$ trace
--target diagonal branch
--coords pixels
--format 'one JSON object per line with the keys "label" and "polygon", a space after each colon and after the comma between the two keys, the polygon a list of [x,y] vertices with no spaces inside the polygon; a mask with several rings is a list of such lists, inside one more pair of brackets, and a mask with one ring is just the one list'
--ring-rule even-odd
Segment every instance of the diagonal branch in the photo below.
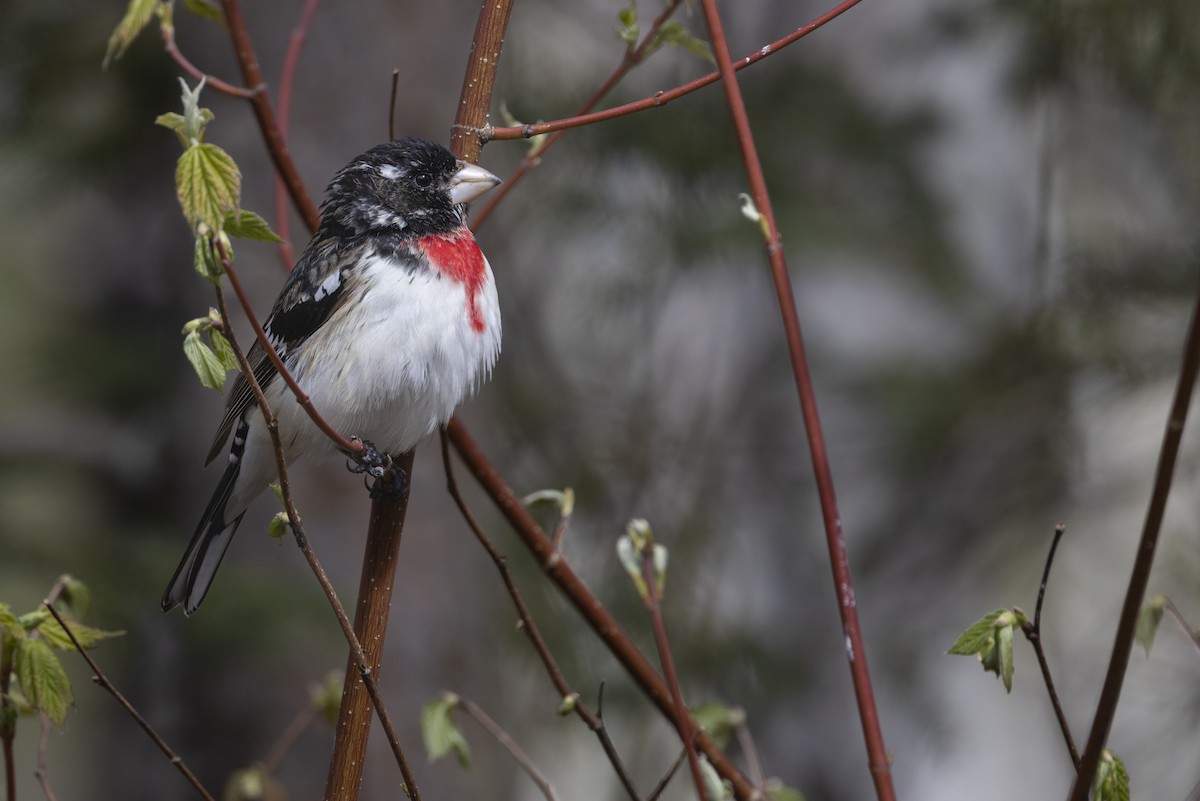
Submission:
{"label": "diagonal branch", "polygon": [[[710,85],[722,78],[719,70],[669,90],[657,92],[653,95],[644,99],[601,111],[548,122],[509,127],[488,127],[480,133],[487,141],[529,138],[544,134],[593,124],[664,106],[672,101]],[[840,4],[797,29],[790,34],[757,50],[734,63],[732,68],[736,71],[752,65],[809,34],[859,3],[862,0],[844,0]]]}
{"label": "diagonal branch", "polygon": [[1119,621],[1109,664],[1091,729],[1069,797],[1073,801],[1084,801],[1091,785],[1114,718],[1136,632],[1136,625],[1151,570],[1185,424],[1200,364],[1200,289],[1198,291],[1185,342],[1185,347],[1172,404],[1163,438],[1150,501]]}
{"label": "diagonal branch", "polygon": [[887,753],[876,708],[838,508],[831,467],[826,449],[783,246],[742,96],[737,81],[715,0],[703,0],[704,13],[754,202],[757,208],[783,323],[810,451],[824,523],[839,611],[841,616],[851,676],[858,705],[872,778],[879,801],[889,801],[895,797]]}

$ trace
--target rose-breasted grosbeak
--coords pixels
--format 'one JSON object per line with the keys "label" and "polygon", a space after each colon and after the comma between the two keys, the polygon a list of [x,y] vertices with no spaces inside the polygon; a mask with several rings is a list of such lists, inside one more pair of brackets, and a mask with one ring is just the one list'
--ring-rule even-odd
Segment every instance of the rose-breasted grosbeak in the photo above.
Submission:
{"label": "rose-breasted grosbeak", "polygon": [[[322,222],[282,290],[263,328],[286,366],[327,422],[340,432],[361,437],[386,454],[403,454],[448,420],[456,408],[490,373],[500,350],[501,324],[495,284],[489,265],[464,222],[464,205],[500,182],[483,168],[459,161],[444,147],[421,139],[404,139],[377,146],[353,160],[333,178],[321,208]],[[188,615],[200,605],[247,507],[277,475],[271,439],[244,374],[234,380],[208,459],[210,464],[233,432],[228,464],[161,602],[164,612],[182,603]],[[294,398],[257,341],[247,357],[275,415],[288,462],[332,447]]]}

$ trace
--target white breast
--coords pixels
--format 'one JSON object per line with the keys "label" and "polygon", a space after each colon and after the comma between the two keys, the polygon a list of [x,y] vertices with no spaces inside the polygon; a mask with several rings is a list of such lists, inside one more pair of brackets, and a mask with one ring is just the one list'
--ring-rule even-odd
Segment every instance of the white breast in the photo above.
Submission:
{"label": "white breast", "polygon": [[[494,279],[489,264],[473,299],[484,328],[481,332],[472,327],[466,286],[432,271],[410,272],[389,259],[376,258],[365,262],[357,296],[348,300],[296,351],[289,367],[322,416],[345,437],[355,436],[372,441],[380,451],[398,454],[411,449],[450,418],[456,407],[488,377],[500,351],[501,323]],[[290,460],[329,446],[327,438],[316,429],[281,381],[274,381],[267,396],[277,414]]]}

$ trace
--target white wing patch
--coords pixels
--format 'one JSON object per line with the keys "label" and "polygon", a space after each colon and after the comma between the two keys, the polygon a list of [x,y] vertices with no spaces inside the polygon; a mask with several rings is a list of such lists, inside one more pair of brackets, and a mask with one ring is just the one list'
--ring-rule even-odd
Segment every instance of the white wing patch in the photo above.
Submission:
{"label": "white wing patch", "polygon": [[326,277],[318,287],[313,298],[314,301],[319,301],[338,290],[342,282],[340,270],[336,270]]}

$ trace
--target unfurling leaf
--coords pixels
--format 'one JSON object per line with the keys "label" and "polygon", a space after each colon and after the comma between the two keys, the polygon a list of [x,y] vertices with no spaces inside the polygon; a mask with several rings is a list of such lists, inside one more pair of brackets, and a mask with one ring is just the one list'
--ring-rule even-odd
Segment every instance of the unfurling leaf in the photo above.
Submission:
{"label": "unfurling leaf", "polygon": [[1130,801],[1130,782],[1128,774],[1123,763],[1117,755],[1106,748],[1102,753],[1093,784],[1091,797],[1093,801]]}
{"label": "unfurling leaf", "polygon": [[71,687],[61,663],[45,640],[28,638],[17,643],[14,656],[15,673],[25,696],[32,707],[45,713],[55,725],[61,727],[73,698]]}
{"label": "unfurling leaf", "polygon": [[260,765],[235,771],[230,777],[223,790],[222,801],[286,801],[288,795],[284,786]]}
{"label": "unfurling leaf", "polygon": [[637,19],[636,0],[632,0],[629,5],[621,10],[618,14],[618,21],[620,25],[616,31],[619,38],[631,49],[636,46],[640,33],[640,29]]}
{"label": "unfurling leaf", "polygon": [[431,762],[436,761],[452,751],[463,767],[470,767],[469,747],[453,720],[451,712],[459,703],[458,697],[451,693],[446,693],[440,698],[428,703],[421,711],[421,725],[424,742]]}
{"label": "unfurling leaf", "polygon": [[970,626],[949,649],[948,653],[958,655],[974,655],[978,657],[984,670],[995,673],[1003,681],[1007,691],[1011,692],[1014,668],[1013,645],[1014,630],[1023,626],[1026,620],[1024,613],[1017,610],[1005,610],[1001,609],[988,615]]}
{"label": "unfurling leaf", "polygon": [[105,70],[113,60],[121,58],[130,45],[148,24],[154,15],[160,0],[130,0],[125,13],[109,39],[106,54],[102,65]]}
{"label": "unfurling leaf", "polygon": [[643,576],[640,556],[630,537],[626,535],[619,538],[616,547],[618,559],[630,577],[639,596],[645,601],[648,597],[648,590]]}
{"label": "unfurling leaf", "polygon": [[185,336],[183,347],[186,356],[199,378],[203,386],[218,390],[222,389],[225,381],[226,371],[220,360],[202,339],[199,331],[193,331]]}
{"label": "unfurling leaf", "polygon": [[215,329],[209,330],[209,338],[213,349],[218,359],[226,370],[238,370],[239,366],[236,355],[230,343],[223,333]]}
{"label": "unfurling leaf", "polygon": [[745,724],[746,716],[744,710],[717,702],[707,702],[692,710],[693,718],[716,742],[719,746],[724,747],[730,736],[737,727]]}
{"label": "unfurling leaf", "polygon": [[194,269],[202,277],[214,284],[218,283],[223,272],[223,266],[215,257],[208,237],[203,235],[197,235],[195,240],[194,253]]}
{"label": "unfurling leaf", "polygon": [[805,801],[804,795],[799,791],[782,783],[778,778],[772,778],[767,780],[765,784],[766,798],[770,801]]}
{"label": "unfurling leaf", "polygon": [[282,544],[283,540],[289,533],[289,518],[286,512],[278,512],[270,521],[268,529],[268,536]]}
{"label": "unfurling leaf", "polygon": [[74,614],[78,619],[82,619],[90,609],[91,601],[90,589],[83,581],[70,576],[66,581],[60,597],[63,602]]}
{"label": "unfurling leaf", "polygon": [[[90,649],[102,640],[125,635],[125,631],[107,631],[82,624],[66,615],[60,613],[75,638],[84,649]],[[64,628],[52,616],[48,615],[36,629],[50,645],[61,650],[72,651],[77,650]]]}
{"label": "unfurling leaf", "polygon": [[705,788],[705,794],[708,801],[721,801],[732,797],[732,787],[721,779],[720,775],[708,760],[706,756],[699,755],[699,763],[700,771]]}
{"label": "unfurling leaf", "polygon": [[273,243],[279,243],[283,241],[270,227],[266,220],[253,211],[242,210],[237,212],[231,212],[226,215],[223,229],[228,235],[249,240]]}
{"label": "unfurling leaf", "polygon": [[197,142],[186,149],[180,157],[177,166],[175,179],[178,198],[185,217],[194,230],[200,223],[207,224],[212,231],[220,231],[228,214],[237,211],[240,200],[240,171],[231,157],[222,149],[214,144]]}
{"label": "unfurling leaf", "polygon": [[331,726],[336,725],[340,708],[344,682],[344,673],[339,670],[330,670],[323,683],[311,685],[310,692],[313,705],[321,714],[324,720]]}
{"label": "unfurling leaf", "polygon": [[664,45],[678,47],[696,55],[712,64],[716,63],[709,43],[697,37],[687,30],[682,23],[676,20],[670,20],[660,27],[644,55],[648,55]]}
{"label": "unfurling leaf", "polygon": [[192,13],[199,17],[216,21],[224,25],[225,21],[223,11],[219,4],[211,0],[184,0],[185,7]]}
{"label": "unfurling leaf", "polygon": [[571,693],[563,698],[556,712],[560,716],[566,716],[573,713],[577,709],[579,697],[578,693]]}
{"label": "unfurling leaf", "polygon": [[1167,599],[1161,595],[1153,595],[1140,612],[1136,625],[1136,639],[1143,647],[1148,658],[1154,642],[1157,630],[1161,622]]}

